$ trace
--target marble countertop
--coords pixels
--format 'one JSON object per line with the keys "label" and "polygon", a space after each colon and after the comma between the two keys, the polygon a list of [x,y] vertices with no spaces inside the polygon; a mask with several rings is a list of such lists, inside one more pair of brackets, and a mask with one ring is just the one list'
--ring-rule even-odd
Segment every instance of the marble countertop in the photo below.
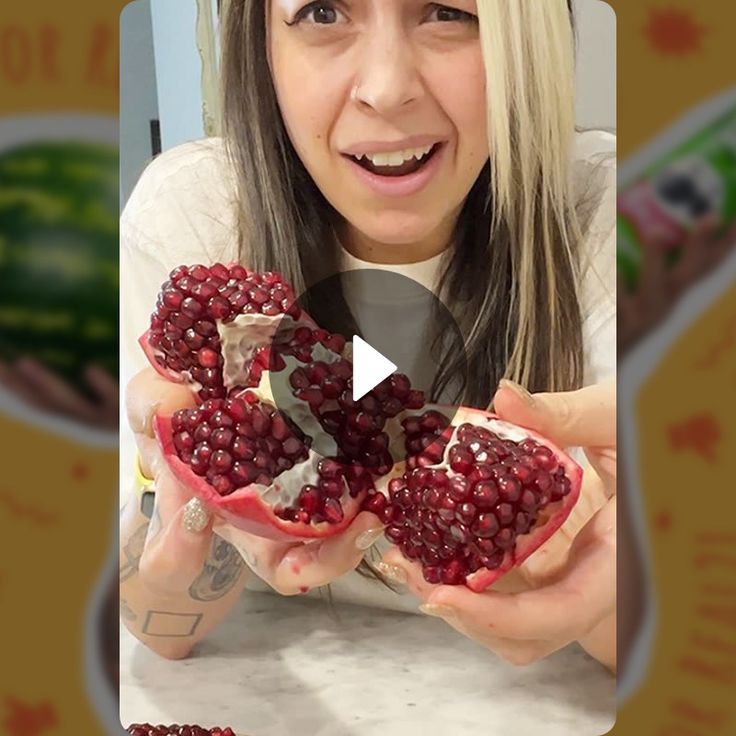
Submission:
{"label": "marble countertop", "polygon": [[120,716],[124,727],[135,721],[231,726],[239,736],[493,736],[512,733],[516,736],[597,736],[611,729],[615,712],[615,679],[575,645],[539,663],[522,669],[510,666],[461,636],[438,619],[336,602],[332,612],[325,601],[247,592],[225,624],[198,647],[192,658],[168,662],[149,651],[121,628]]}

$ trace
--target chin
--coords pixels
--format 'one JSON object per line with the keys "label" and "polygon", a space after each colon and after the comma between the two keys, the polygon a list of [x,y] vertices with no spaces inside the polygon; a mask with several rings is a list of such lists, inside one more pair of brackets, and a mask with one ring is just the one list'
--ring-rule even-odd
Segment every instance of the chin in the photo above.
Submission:
{"label": "chin", "polygon": [[400,246],[405,245],[413,245],[428,240],[441,224],[435,217],[430,218],[426,215],[412,214],[380,213],[382,214],[362,217],[351,220],[362,233],[366,237],[379,244]]}

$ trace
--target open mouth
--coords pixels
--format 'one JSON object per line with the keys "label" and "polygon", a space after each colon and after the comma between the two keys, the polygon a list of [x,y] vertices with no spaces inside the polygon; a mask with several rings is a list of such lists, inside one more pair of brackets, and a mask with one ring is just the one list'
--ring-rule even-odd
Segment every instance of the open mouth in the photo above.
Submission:
{"label": "open mouth", "polygon": [[439,142],[430,146],[387,153],[366,154],[359,156],[348,155],[349,158],[366,170],[376,175],[396,178],[416,173],[424,167],[434,156],[443,144]]}

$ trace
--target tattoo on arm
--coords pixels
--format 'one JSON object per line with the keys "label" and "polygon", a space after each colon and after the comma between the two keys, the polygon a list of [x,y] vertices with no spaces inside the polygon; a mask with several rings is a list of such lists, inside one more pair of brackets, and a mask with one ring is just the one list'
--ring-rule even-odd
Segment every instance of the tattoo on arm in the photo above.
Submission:
{"label": "tattoo on arm", "polygon": [[202,613],[191,614],[149,610],[146,614],[141,633],[154,637],[188,637],[194,635],[201,622],[203,617]]}
{"label": "tattoo on arm", "polygon": [[121,561],[120,574],[120,582],[124,582],[138,572],[141,557],[143,553],[145,542],[149,524],[147,521],[131,534],[131,535],[122,551],[123,557]]}
{"label": "tattoo on arm", "polygon": [[202,572],[192,584],[189,589],[190,596],[197,601],[209,602],[222,598],[232,589],[242,573],[244,564],[243,560],[239,552],[233,546],[216,535],[213,535],[212,546]]}
{"label": "tattoo on arm", "polygon": [[120,602],[120,611],[121,617],[127,621],[132,622],[137,620],[137,616],[125,600],[121,599]]}

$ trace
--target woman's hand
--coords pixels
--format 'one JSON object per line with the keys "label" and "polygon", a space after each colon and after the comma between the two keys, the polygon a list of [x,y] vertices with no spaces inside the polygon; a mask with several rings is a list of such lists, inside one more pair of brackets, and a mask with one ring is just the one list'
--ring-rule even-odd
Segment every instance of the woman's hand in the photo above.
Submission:
{"label": "woman's hand", "polygon": [[405,559],[395,547],[385,557],[383,571],[397,581],[404,581],[423,602],[422,612],[443,618],[454,628],[514,664],[528,664],[546,656],[574,641],[579,641],[593,656],[615,670],[616,536],[616,464],[615,385],[611,383],[567,393],[530,395],[514,384],[504,381],[494,400],[495,411],[504,419],[536,430],[563,446],[583,446],[596,472],[589,470],[593,482],[599,484],[608,499],[575,537],[563,566],[547,570],[533,563],[534,557],[555,539],[559,532],[521,567],[516,576],[508,574],[496,588],[505,587],[512,581],[517,591],[503,593],[494,589],[475,594],[464,586],[432,586],[424,581],[420,566]]}
{"label": "woman's hand", "polygon": [[221,522],[214,523],[216,532],[238,549],[251,570],[275,590],[283,595],[293,595],[307,592],[313,588],[327,585],[357,567],[367,550],[382,535],[384,527],[378,517],[368,512],[361,512],[345,531],[333,537],[311,542],[278,542],[258,537]]}
{"label": "woman's hand", "polygon": [[212,520],[173,475],[164,460],[153,430],[153,420],[156,414],[170,415],[178,409],[196,406],[196,398],[189,387],[165,380],[149,367],[137,374],[128,385],[126,395],[126,406],[129,424],[134,433],[139,455],[140,469],[145,477],[152,479],[155,492],[153,512],[139,560],[138,571],[141,580],[153,593],[172,595],[185,593],[202,570],[212,544]]}

